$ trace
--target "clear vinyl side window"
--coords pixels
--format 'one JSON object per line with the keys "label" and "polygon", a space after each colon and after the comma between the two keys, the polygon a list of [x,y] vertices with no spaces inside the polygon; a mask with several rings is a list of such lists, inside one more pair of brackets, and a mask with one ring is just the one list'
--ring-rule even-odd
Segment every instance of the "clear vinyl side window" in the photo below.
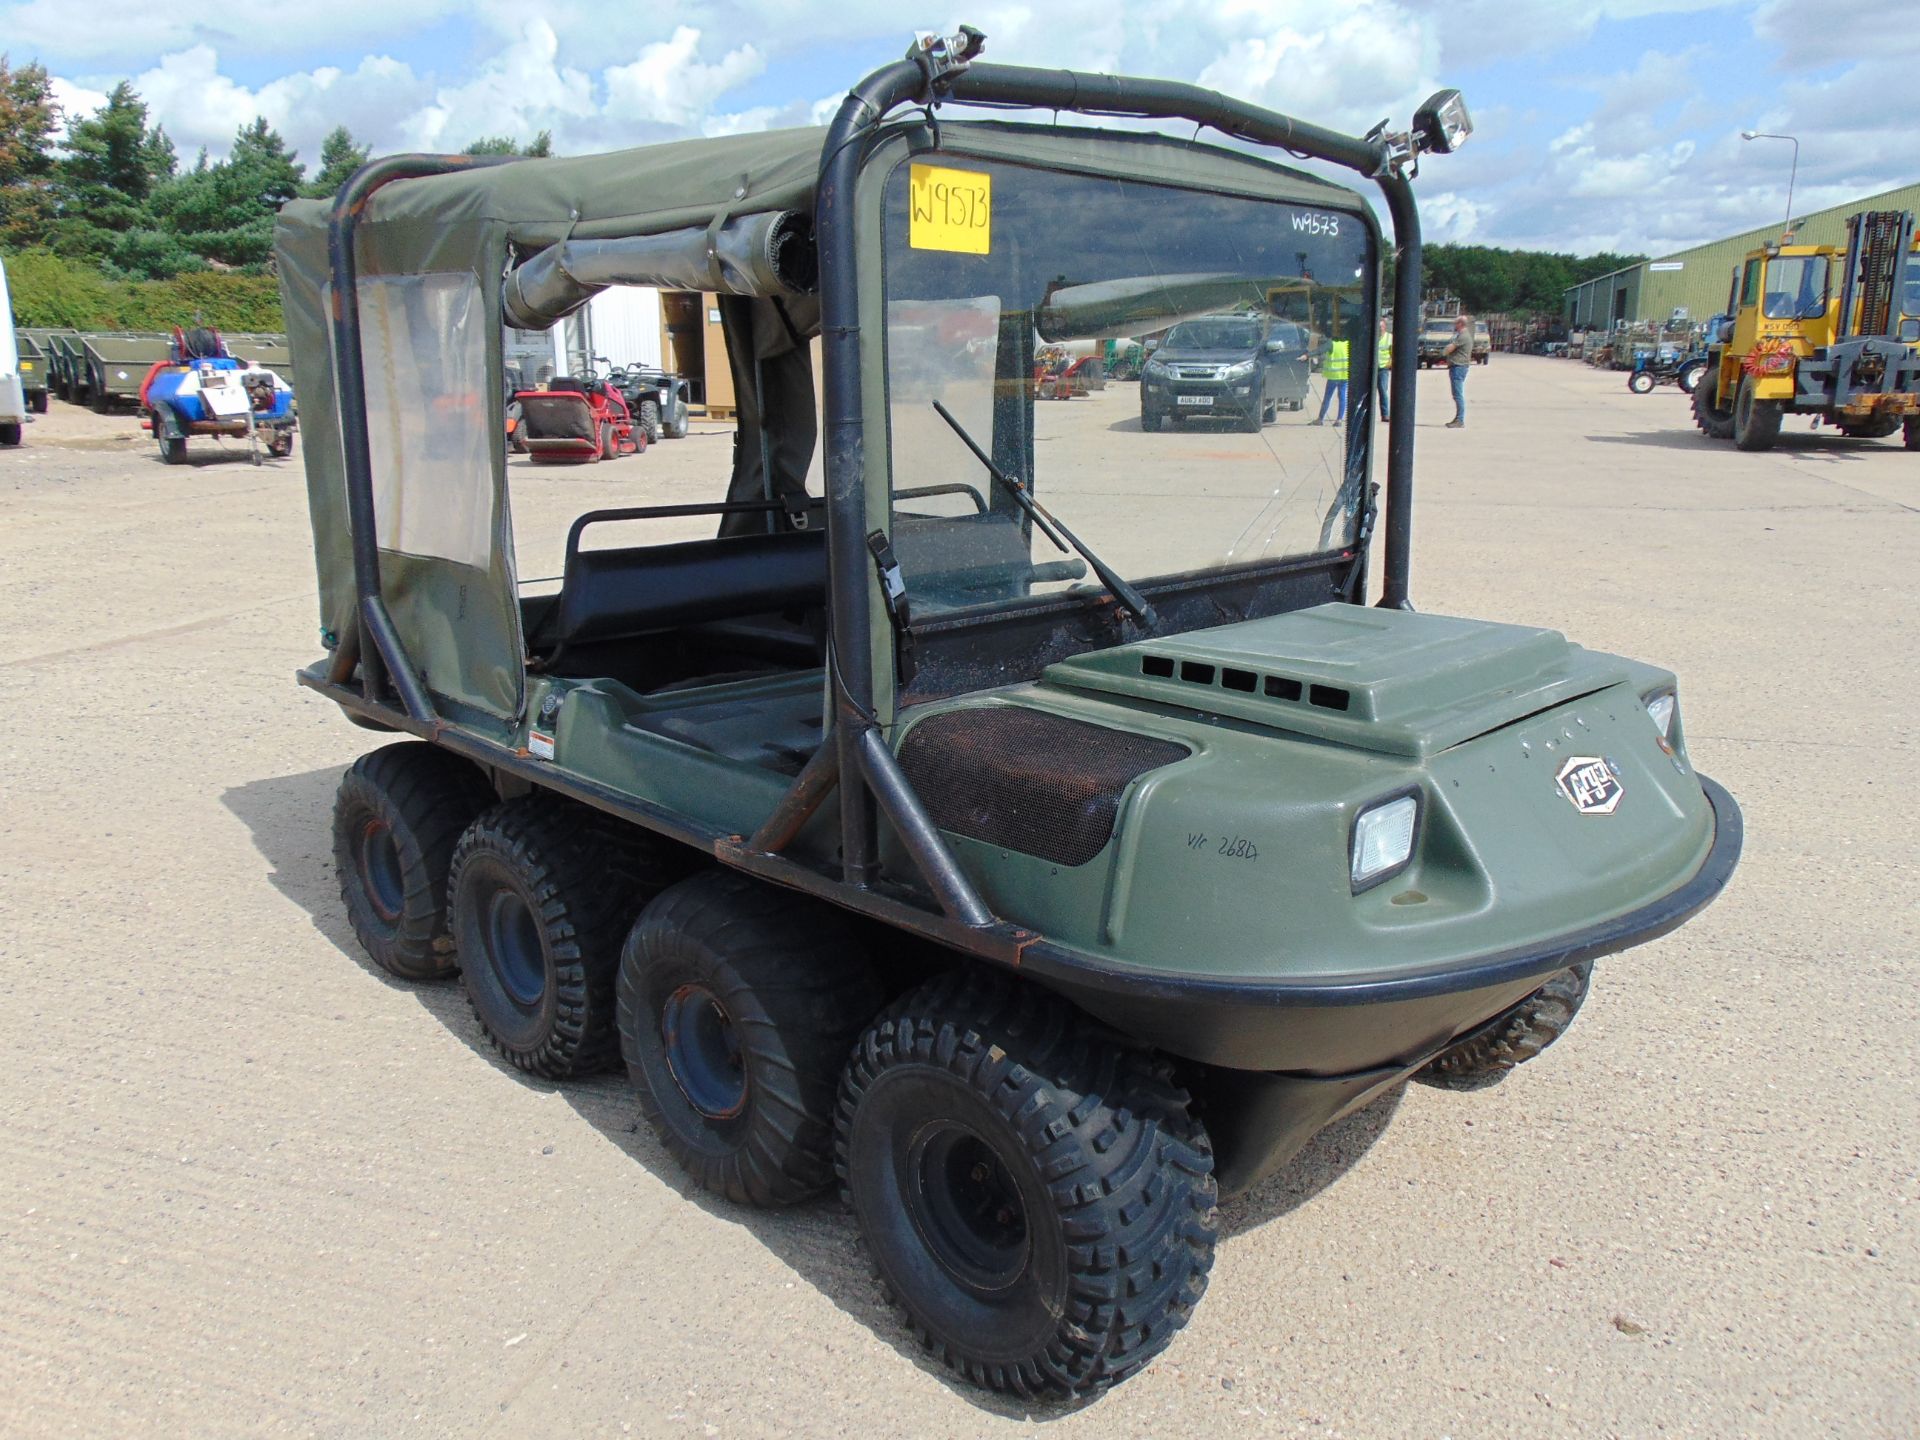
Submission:
{"label": "clear vinyl side window", "polygon": [[498,446],[489,426],[487,337],[490,318],[485,314],[478,277],[460,273],[362,278],[358,285],[374,497],[379,548],[486,569],[492,562],[495,540],[493,454]]}

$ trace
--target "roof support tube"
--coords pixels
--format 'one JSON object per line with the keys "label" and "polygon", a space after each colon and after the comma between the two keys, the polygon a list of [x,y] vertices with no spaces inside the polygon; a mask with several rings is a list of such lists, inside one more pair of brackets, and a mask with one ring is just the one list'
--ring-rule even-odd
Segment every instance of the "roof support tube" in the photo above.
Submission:
{"label": "roof support tube", "polygon": [[1393,342],[1395,362],[1391,369],[1386,482],[1382,608],[1410,610],[1409,585],[1415,408],[1417,388],[1422,274],[1422,239],[1417,208],[1408,182],[1397,176],[1382,176],[1378,180],[1388,202],[1396,248]]}
{"label": "roof support tube", "polygon": [[437,175],[503,161],[504,157],[417,155],[389,156],[360,167],[337,195],[329,225],[328,248],[332,282],[330,328],[353,555],[363,692],[370,699],[379,700],[384,674],[390,676],[408,717],[425,725],[436,720],[435,709],[399,637],[382,595],[366,406],[366,390],[358,300],[355,231],[375,191],[391,181]]}

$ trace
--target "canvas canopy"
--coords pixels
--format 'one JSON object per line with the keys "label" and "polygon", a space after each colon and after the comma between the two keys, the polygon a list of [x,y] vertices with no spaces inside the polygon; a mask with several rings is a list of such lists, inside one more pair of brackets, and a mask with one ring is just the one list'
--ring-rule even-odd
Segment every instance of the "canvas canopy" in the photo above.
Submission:
{"label": "canvas canopy", "polygon": [[[792,496],[801,490],[817,436],[808,342],[818,331],[818,300],[792,264],[799,219],[812,216],[825,129],[811,128],[675,142],[599,156],[514,161],[390,184],[374,192],[357,227],[356,251],[383,593],[400,634],[436,694],[476,714],[517,719],[524,691],[524,654],[506,499],[500,359],[502,323],[552,323],[605,283],[682,284],[718,292],[740,408],[731,497]],[[356,598],[329,335],[328,202],[294,201],[281,210],[275,243],[302,424],[320,583],[323,640],[336,644],[352,618]],[[1043,167],[1076,168],[1352,211],[1360,206],[1352,191],[1242,153],[1164,136],[1063,126],[941,121],[939,135]],[[1129,309],[1127,296],[1071,296],[1074,329]],[[934,132],[917,118],[883,128],[923,146]]]}

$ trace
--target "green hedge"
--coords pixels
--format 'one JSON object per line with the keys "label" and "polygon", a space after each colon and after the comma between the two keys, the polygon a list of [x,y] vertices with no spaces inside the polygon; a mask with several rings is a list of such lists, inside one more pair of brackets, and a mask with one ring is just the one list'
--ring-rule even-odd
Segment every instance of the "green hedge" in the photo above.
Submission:
{"label": "green hedge", "polygon": [[161,331],[198,324],[235,332],[279,332],[284,329],[277,280],[270,275],[199,271],[160,281],[130,281],[110,279],[96,268],[37,249],[4,255],[16,325],[27,327]]}

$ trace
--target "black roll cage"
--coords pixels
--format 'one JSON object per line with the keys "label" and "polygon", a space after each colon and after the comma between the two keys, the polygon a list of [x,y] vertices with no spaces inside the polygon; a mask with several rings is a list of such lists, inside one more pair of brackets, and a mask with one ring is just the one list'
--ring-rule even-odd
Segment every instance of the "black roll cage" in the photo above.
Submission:
{"label": "black roll cage", "polygon": [[[709,849],[723,862],[980,956],[1008,963],[1071,952],[993,915],[955,859],[884,741],[875,710],[869,589],[875,574],[867,542],[855,193],[868,141],[892,109],[910,103],[1049,110],[1095,116],[1186,120],[1253,143],[1342,166],[1376,181],[1386,197],[1395,243],[1394,345],[1403,356],[1417,349],[1422,243],[1414,198],[1387,137],[1355,138],[1184,83],[980,63],[938,75],[917,60],[902,60],[876,70],[851,90],[828,129],[816,194],[816,232],[819,242],[834,726],[754,836],[729,835],[594,783],[564,776],[521,752],[461,731],[439,716],[388,612],[381,585],[358,304],[355,232],[375,192],[385,184],[503,162],[506,157],[399,155],[371,162],[356,172],[336,197],[327,237],[332,286],[330,322],[357,598],[354,627],[341,638],[323,678],[303,673],[302,681],[376,723],[439,741],[494,770],[547,786],[651,829]],[[1402,364],[1392,370],[1384,520],[1383,608],[1408,608],[1415,367]],[[840,793],[840,864],[837,876],[783,853],[837,787]],[[877,812],[884,809],[940,914],[881,878],[877,840]],[[1373,390],[1374,349],[1363,344],[1355,358],[1356,379]],[[385,701],[389,682],[399,711]],[[357,661],[362,683],[350,684]]]}

